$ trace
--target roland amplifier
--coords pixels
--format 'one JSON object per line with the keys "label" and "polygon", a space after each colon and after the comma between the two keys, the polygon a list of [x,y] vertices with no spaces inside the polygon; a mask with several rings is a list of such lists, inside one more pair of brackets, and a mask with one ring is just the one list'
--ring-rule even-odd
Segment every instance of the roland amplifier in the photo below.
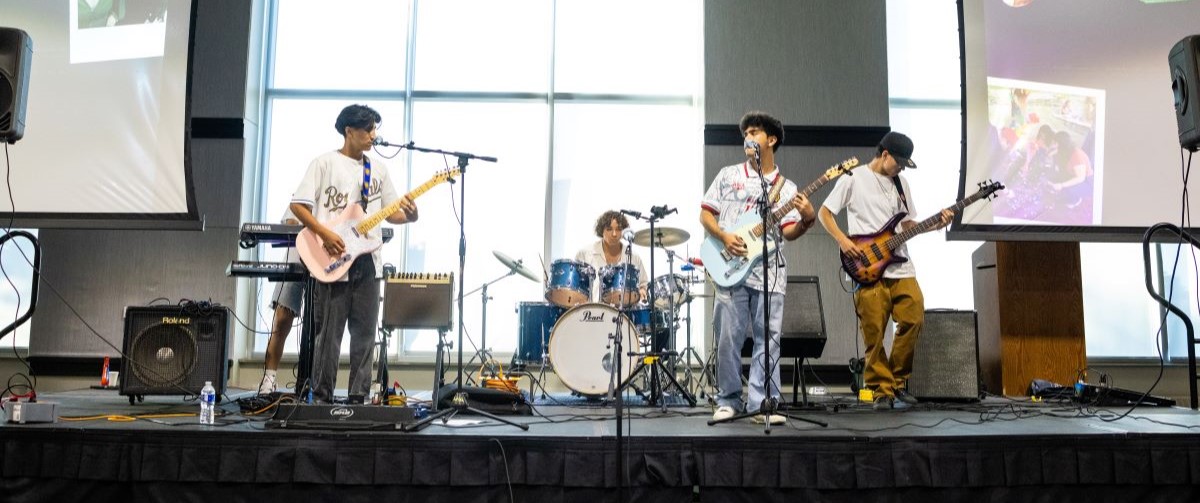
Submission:
{"label": "roland amplifier", "polygon": [[211,381],[219,396],[225,392],[227,372],[227,337],[230,331],[230,316],[227,308],[187,309],[174,305],[139,307],[131,306],[126,308],[123,347],[124,359],[120,382],[120,394],[132,397],[144,395],[198,395],[206,381]]}
{"label": "roland amplifier", "polygon": [[454,282],[454,273],[396,273],[387,277],[385,282],[382,327],[390,329],[426,329],[449,330],[452,325],[452,302]]}

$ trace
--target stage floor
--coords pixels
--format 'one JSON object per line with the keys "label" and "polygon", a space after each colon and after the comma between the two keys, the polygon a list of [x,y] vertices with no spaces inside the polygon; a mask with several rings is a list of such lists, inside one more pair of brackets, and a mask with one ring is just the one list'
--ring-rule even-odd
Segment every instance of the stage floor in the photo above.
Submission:
{"label": "stage floor", "polygon": [[81,390],[45,395],[41,400],[58,403],[59,422],[0,426],[4,449],[4,487],[33,499],[57,498],[74,492],[53,492],[47,481],[86,483],[105,497],[165,496],[181,490],[217,497],[228,491],[271,498],[310,496],[368,500],[402,494],[438,500],[441,489],[456,488],[447,501],[550,501],[611,500],[619,484],[633,501],[691,501],[768,500],[865,501],[894,498],[897,493],[931,498],[1072,501],[1077,497],[1175,501],[1196,497],[1200,481],[1200,414],[1189,409],[1157,407],[1093,408],[1069,402],[1042,403],[994,398],[973,404],[929,403],[881,413],[847,395],[809,397],[818,410],[791,411],[798,417],[828,423],[826,428],[796,418],[769,429],[746,420],[710,426],[711,407],[649,407],[640,397],[630,396],[623,427],[622,460],[628,479],[617,484],[615,407],[561,394],[535,400],[532,415],[503,415],[504,419],[530,426],[527,431],[475,415],[457,414],[446,424],[437,419],[420,431],[267,428],[268,414],[243,413],[237,401],[254,393],[231,389],[218,426],[196,425],[198,406],[177,396],[149,396],[136,405],[111,390]]}

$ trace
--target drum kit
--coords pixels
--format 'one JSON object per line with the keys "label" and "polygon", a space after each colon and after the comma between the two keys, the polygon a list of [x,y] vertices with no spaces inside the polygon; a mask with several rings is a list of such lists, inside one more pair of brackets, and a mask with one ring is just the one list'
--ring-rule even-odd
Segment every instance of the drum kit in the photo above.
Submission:
{"label": "drum kit", "polygon": [[[520,302],[517,307],[519,321],[517,350],[513,358],[513,367],[520,368],[540,361],[540,374],[531,380],[531,396],[534,383],[542,383],[547,370],[553,371],[564,385],[577,395],[591,399],[600,399],[611,392],[613,383],[622,388],[629,386],[653,404],[662,399],[665,388],[672,384],[682,398],[694,405],[694,397],[674,379],[673,370],[681,355],[698,356],[691,347],[691,316],[681,317],[680,311],[698,296],[691,292],[691,284],[704,282],[703,274],[693,273],[695,267],[687,266],[688,275],[666,274],[653,279],[648,286],[645,299],[638,284],[641,271],[635,264],[625,262],[596,269],[587,263],[561,258],[550,263],[544,284],[544,302]],[[648,229],[633,234],[632,244],[665,250],[672,271],[677,255],[666,247],[687,243],[689,235],[684,229],[656,228],[653,237]],[[688,347],[682,352],[674,351],[675,334],[682,320],[687,326]],[[522,265],[497,254],[502,263],[526,277],[536,276]],[[624,361],[614,366],[613,341],[619,333]],[[685,366],[686,381],[691,383],[690,364]]]}

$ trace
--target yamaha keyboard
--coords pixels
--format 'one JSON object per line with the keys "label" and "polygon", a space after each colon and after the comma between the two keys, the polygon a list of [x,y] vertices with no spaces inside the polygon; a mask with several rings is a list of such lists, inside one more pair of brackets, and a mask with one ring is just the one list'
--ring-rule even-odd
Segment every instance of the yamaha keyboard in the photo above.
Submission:
{"label": "yamaha keyboard", "polygon": [[303,264],[288,262],[236,261],[231,262],[226,272],[227,276],[238,277],[265,278],[269,281],[300,281],[305,279],[307,271]]}
{"label": "yamaha keyboard", "polygon": [[[243,223],[239,238],[239,245],[245,249],[252,248],[260,244],[268,244],[275,247],[291,247],[295,245],[295,239],[298,233],[303,229],[303,225],[294,225],[270,223]],[[385,227],[381,229],[383,243],[389,242],[393,236],[393,229]]]}

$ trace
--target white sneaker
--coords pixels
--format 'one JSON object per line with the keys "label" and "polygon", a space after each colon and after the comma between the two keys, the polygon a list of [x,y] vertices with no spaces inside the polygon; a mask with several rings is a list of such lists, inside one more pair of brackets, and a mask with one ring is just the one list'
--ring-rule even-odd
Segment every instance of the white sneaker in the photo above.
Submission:
{"label": "white sneaker", "polygon": [[724,420],[734,416],[736,412],[732,407],[728,406],[722,406],[717,409],[712,418],[712,420],[717,421]]}
{"label": "white sneaker", "polygon": [[[770,414],[769,416],[769,423],[772,425],[780,425],[785,423],[786,417],[782,415]],[[757,424],[763,424],[767,421],[766,417],[768,417],[761,414],[753,416],[753,421]]]}
{"label": "white sneaker", "polygon": [[260,395],[264,395],[272,393],[276,391],[276,376],[265,373],[260,384],[258,392]]}

